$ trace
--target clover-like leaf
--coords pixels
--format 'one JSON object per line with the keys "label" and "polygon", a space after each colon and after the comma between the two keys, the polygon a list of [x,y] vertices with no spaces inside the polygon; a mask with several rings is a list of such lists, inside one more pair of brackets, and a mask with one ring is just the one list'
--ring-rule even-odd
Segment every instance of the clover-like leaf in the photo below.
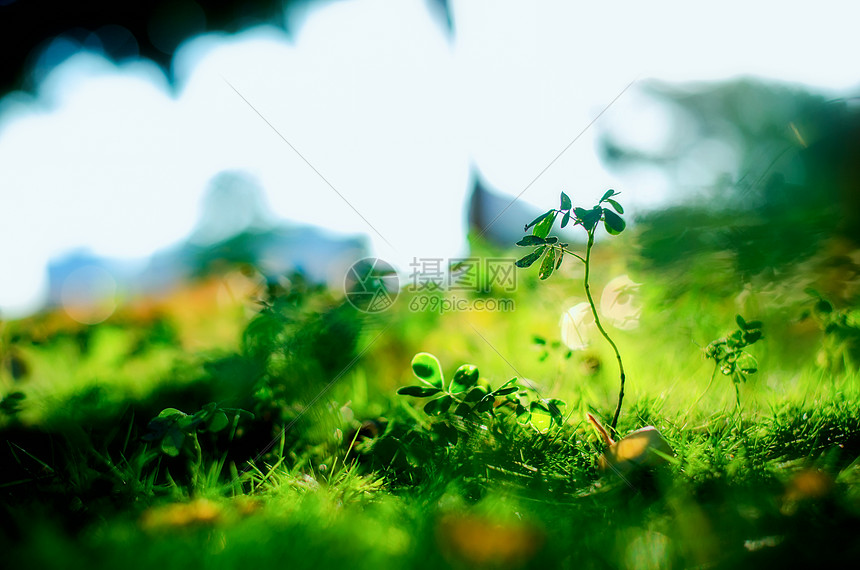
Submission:
{"label": "clover-like leaf", "polygon": [[545,400],[549,413],[554,417],[561,418],[563,409],[566,405],[564,401],[557,399],[549,399]]}
{"label": "clover-like leaf", "polygon": [[206,423],[206,429],[210,432],[217,432],[222,430],[229,425],[229,421],[226,415],[223,411],[218,410],[213,413]]}
{"label": "clover-like leaf", "polygon": [[595,206],[594,208],[585,212],[581,218],[583,226],[587,231],[591,232],[600,220],[603,210],[599,206]]}
{"label": "clover-like leaf", "polygon": [[421,398],[430,396],[440,393],[441,389],[433,387],[411,386],[406,386],[397,390],[397,394],[401,395],[417,397]]}
{"label": "clover-like leaf", "polygon": [[455,409],[454,414],[460,417],[464,418],[469,416],[472,412],[472,408],[469,404],[465,403],[460,403]]}
{"label": "clover-like leaf", "polygon": [[740,330],[735,330],[726,337],[726,343],[729,350],[736,350],[745,346],[746,346],[746,342],[744,340],[744,332]]}
{"label": "clover-like leaf", "polygon": [[429,402],[424,406],[424,411],[429,415],[441,415],[448,411],[454,401],[453,397],[446,395]]}
{"label": "clover-like leaf", "polygon": [[183,412],[177,409],[173,408],[166,408],[160,412],[157,418],[172,418],[183,417],[187,415]]}
{"label": "clover-like leaf", "polygon": [[531,418],[531,414],[528,408],[519,403],[518,403],[516,407],[515,413],[518,423],[523,424],[527,424]]}
{"label": "clover-like leaf", "polygon": [[161,450],[166,454],[172,457],[176,457],[179,455],[185,440],[186,435],[180,429],[170,429],[162,440],[161,443]]}
{"label": "clover-like leaf", "polygon": [[464,399],[464,402],[472,403],[477,402],[484,398],[487,394],[487,390],[481,386],[474,386],[469,392]]}
{"label": "clover-like leaf", "polygon": [[735,364],[738,369],[745,374],[751,374],[757,372],[758,368],[758,364],[756,359],[751,355],[745,352],[740,355]]}
{"label": "clover-like leaf", "polygon": [[763,334],[761,330],[748,330],[743,332],[744,343],[748,346],[753,344],[762,338]]}
{"label": "clover-like leaf", "polygon": [[425,352],[415,354],[411,364],[413,372],[419,379],[436,388],[442,389],[444,384],[441,365],[435,356]]}
{"label": "clover-like leaf", "polygon": [[461,365],[454,374],[451,386],[451,393],[459,393],[464,391],[475,385],[478,381],[479,377],[479,371],[476,366],[469,364]]}
{"label": "clover-like leaf", "polygon": [[617,235],[624,231],[626,227],[626,223],[621,217],[611,210],[605,208],[603,209],[604,219],[604,226],[608,233],[612,235]]}
{"label": "clover-like leaf", "polygon": [[616,201],[612,199],[607,199],[606,202],[610,204],[617,212],[619,214],[623,214],[624,212],[624,208]]}

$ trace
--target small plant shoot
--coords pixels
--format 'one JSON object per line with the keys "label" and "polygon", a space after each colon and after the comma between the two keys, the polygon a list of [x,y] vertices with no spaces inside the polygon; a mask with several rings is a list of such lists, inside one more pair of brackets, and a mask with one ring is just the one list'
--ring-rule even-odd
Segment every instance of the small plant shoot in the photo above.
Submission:
{"label": "small plant shoot", "polygon": [[723,375],[731,377],[736,393],[736,404],[740,408],[739,384],[746,381],[748,375],[758,371],[758,363],[755,357],[744,350],[763,338],[762,329],[762,323],[758,321],[747,322],[741,315],[736,315],[736,323],[738,328],[725,337],[712,341],[704,350],[707,358],[714,360],[715,366],[714,374],[718,369]]}
{"label": "small plant shoot", "polygon": [[[463,420],[490,420],[503,410],[505,414],[513,414],[519,424],[539,427],[538,415],[549,417],[551,426],[562,426],[564,402],[557,399],[543,399],[518,384],[518,378],[514,377],[494,389],[486,380],[481,379],[478,368],[471,364],[463,364],[454,373],[450,382],[446,384],[438,359],[431,354],[423,352],[415,355],[412,361],[412,372],[423,384],[400,387],[397,391],[398,395],[420,398],[432,398],[423,405],[423,411],[430,417],[446,417],[450,415]],[[446,422],[446,428],[441,431],[446,444],[453,445],[458,441],[458,430],[453,422]]]}
{"label": "small plant shoot", "polygon": [[[590,209],[574,207],[570,197],[563,191],[560,196],[560,207],[548,211],[524,226],[525,233],[532,229],[532,233],[523,237],[516,245],[523,247],[534,247],[533,251],[516,262],[517,267],[527,268],[540,260],[538,276],[542,280],[547,279],[560,267],[565,255],[571,256],[583,263],[585,268],[583,283],[585,292],[598,330],[614,351],[618,365],[620,386],[616,409],[609,428],[615,432],[622,407],[626,377],[621,356],[615,343],[602,325],[590,288],[591,255],[596,232],[601,223],[608,234],[617,236],[626,229],[626,223],[621,216],[625,211],[616,198],[620,193],[611,189],[606,191],[597,204]],[[571,224],[582,227],[587,235],[586,249],[584,255],[571,251],[568,243],[561,243],[558,237],[550,236],[555,220],[561,215],[560,227],[564,228]]]}
{"label": "small plant shoot", "polygon": [[235,423],[242,414],[253,419],[253,414],[244,410],[218,407],[216,403],[212,402],[193,414],[187,414],[175,408],[166,408],[147,424],[148,432],[141,438],[145,441],[157,443],[161,452],[171,457],[177,457],[183,454],[189,459],[189,472],[193,483],[196,479],[198,471],[203,462],[203,455],[198,437],[199,433],[214,433],[222,431],[229,426],[231,422],[228,415],[234,418]]}

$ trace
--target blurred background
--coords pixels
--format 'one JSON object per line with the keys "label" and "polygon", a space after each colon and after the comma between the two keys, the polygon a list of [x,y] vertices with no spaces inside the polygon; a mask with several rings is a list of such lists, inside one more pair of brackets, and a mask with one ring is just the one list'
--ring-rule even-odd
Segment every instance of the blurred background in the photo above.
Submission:
{"label": "blurred background", "polygon": [[587,7],[563,2],[498,2],[339,0],[102,2],[93,0],[58,6],[48,1],[0,1],[0,42],[4,55],[0,77],[0,316],[22,317],[46,307],[64,307],[79,323],[99,322],[129,298],[164,292],[223,263],[250,262],[266,277],[295,271],[340,290],[347,267],[367,254],[382,257],[405,275],[416,258],[450,259],[470,254],[468,232],[491,244],[508,247],[526,219],[554,204],[561,189],[583,205],[616,187],[640,228],[643,261],[682,264],[706,252],[730,251],[741,275],[772,271],[821,249],[825,235],[839,271],[855,271],[857,231],[857,75],[848,62],[860,43],[851,28],[857,10],[847,2],[828,2],[815,14],[780,3],[725,3],[709,13],[668,2]]}

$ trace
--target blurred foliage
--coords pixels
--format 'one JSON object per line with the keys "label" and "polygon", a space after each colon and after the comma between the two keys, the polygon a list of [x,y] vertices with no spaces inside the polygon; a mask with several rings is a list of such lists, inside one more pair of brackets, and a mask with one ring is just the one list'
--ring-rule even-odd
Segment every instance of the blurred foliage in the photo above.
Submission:
{"label": "blurred foliage", "polygon": [[[856,250],[860,238],[860,108],[853,99],[830,100],[803,90],[749,80],[739,80],[727,83],[676,87],[653,83],[645,91],[670,110],[674,119],[669,140],[659,149],[624,148],[610,140],[604,140],[604,152],[611,165],[621,168],[653,167],[669,177],[680,194],[680,204],[643,214],[637,220],[642,261],[650,268],[681,268],[723,253],[736,277],[735,290],[756,275],[776,276],[789,266],[823,253],[829,242],[843,238]],[[838,254],[829,259],[825,252],[820,263],[841,263],[855,278],[860,268],[849,256]],[[694,187],[686,178],[692,170],[708,181]],[[716,294],[725,292],[717,285]]]}

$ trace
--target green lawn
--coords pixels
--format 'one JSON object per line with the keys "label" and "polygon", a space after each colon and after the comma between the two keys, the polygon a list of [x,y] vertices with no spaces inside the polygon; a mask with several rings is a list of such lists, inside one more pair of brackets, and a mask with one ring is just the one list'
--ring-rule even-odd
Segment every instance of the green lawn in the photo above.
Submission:
{"label": "green lawn", "polygon": [[[602,441],[585,419],[589,411],[608,423],[615,408],[618,377],[613,353],[598,335],[585,350],[572,352],[559,342],[561,313],[583,300],[580,268],[567,263],[545,284],[530,271],[520,270],[517,290],[461,294],[470,298],[511,298],[516,310],[437,313],[409,310],[408,292],[389,311],[372,316],[356,312],[335,293],[300,282],[264,293],[270,309],[254,314],[243,305],[201,306],[205,321],[178,317],[189,294],[164,302],[155,317],[129,311],[89,328],[50,315],[2,324],[2,457],[0,539],[8,567],[167,568],[303,567],[410,568],[554,568],[817,567],[860,560],[860,380],[856,364],[858,321],[850,303],[835,301],[828,307],[804,289],[817,283],[807,268],[797,267],[778,277],[740,279],[707,255],[683,270],[646,267],[625,251],[622,244],[596,246],[592,284],[598,291],[612,278],[627,272],[639,284],[639,327],[612,331],[627,368],[627,390],[616,439],[645,426],[656,426],[675,453],[653,468],[632,470],[623,477],[599,469]],[[425,400],[395,394],[399,387],[417,383],[409,365],[415,352],[435,353],[447,378],[464,362],[479,367],[481,382],[497,388],[515,376],[536,388],[529,397],[563,399],[561,426],[535,415],[531,424],[518,421],[513,404],[462,417],[453,409],[434,417],[421,410]],[[731,376],[715,373],[702,348],[736,328],[735,315],[761,321],[764,338],[748,348],[759,368],[735,389]],[[184,412],[161,422],[149,423],[167,407]]]}

